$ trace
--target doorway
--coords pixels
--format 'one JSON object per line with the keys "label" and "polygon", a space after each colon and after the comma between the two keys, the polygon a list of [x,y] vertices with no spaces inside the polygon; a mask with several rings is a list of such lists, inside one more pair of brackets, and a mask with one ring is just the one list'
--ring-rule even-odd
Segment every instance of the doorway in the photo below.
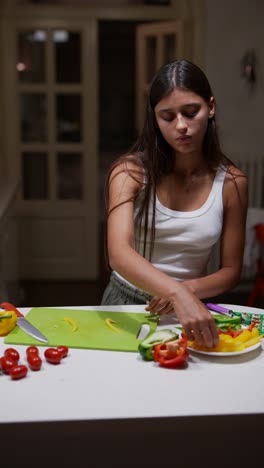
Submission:
{"label": "doorway", "polygon": [[129,149],[136,137],[136,120],[135,116],[136,108],[135,66],[136,62],[136,34],[135,30],[139,22],[135,21],[101,20],[98,24],[98,146],[98,171],[99,229],[101,246],[99,247],[100,257],[100,282],[106,285],[108,281],[110,273],[107,268],[105,260],[106,220],[105,191],[106,176],[111,165],[118,157]]}
{"label": "doorway", "polygon": [[100,209],[100,221],[104,222],[106,214],[104,200],[102,196],[104,192],[105,181],[107,172],[114,160],[123,153],[127,151],[134,141],[137,135],[136,128],[136,87],[135,83],[136,67],[136,26],[142,22],[136,21],[114,21],[99,21],[98,34],[98,67],[99,81],[98,92],[99,100],[98,143],[98,153],[99,175],[100,181],[98,198],[101,204]]}

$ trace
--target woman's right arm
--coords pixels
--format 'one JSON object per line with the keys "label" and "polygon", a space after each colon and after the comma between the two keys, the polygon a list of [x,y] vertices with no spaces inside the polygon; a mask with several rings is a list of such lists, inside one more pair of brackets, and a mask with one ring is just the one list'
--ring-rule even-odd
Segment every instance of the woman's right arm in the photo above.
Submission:
{"label": "woman's right arm", "polygon": [[[108,253],[111,268],[117,272],[137,287],[142,289],[154,296],[162,297],[172,303],[176,316],[184,328],[187,338],[192,341],[195,338],[198,344],[205,342],[208,347],[216,346],[218,342],[218,335],[215,323],[210,313],[203,303],[185,286],[157,269],[146,259],[136,252],[134,245],[134,198],[140,189],[140,182],[135,180],[125,169],[124,163],[120,163],[113,171],[110,177],[109,184],[109,201],[107,231]],[[127,166],[131,173],[136,170],[139,174],[139,168],[133,163],[128,162]]]}

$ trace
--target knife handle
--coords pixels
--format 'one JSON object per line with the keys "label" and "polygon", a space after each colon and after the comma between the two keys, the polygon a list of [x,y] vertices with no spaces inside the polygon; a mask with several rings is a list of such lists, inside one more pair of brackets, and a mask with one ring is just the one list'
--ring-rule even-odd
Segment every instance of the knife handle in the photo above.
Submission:
{"label": "knife handle", "polygon": [[0,307],[5,310],[8,311],[12,311],[16,313],[17,317],[24,317],[24,315],[16,309],[16,307],[12,304],[8,302],[4,302],[0,304]]}
{"label": "knife handle", "polygon": [[213,311],[228,315],[231,313],[233,313],[233,311],[219,305],[211,303],[207,303],[206,306],[209,309]]}

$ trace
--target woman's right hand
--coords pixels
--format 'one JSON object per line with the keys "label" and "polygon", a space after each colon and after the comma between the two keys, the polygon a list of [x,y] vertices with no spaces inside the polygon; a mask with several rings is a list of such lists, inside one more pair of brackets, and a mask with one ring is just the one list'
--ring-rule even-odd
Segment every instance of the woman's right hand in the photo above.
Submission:
{"label": "woman's right hand", "polygon": [[171,299],[174,309],[175,314],[183,327],[187,338],[190,341],[195,340],[199,346],[205,344],[209,349],[218,345],[219,337],[218,331],[212,315],[203,303],[188,289],[183,285],[181,285],[181,290],[177,292],[177,297]]}

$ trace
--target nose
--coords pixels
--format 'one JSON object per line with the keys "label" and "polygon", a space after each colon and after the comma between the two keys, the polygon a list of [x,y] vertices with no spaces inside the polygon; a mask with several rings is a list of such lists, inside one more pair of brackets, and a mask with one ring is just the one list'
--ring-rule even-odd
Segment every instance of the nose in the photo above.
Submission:
{"label": "nose", "polygon": [[187,124],[184,118],[181,114],[179,114],[176,119],[176,128],[179,132],[184,134],[186,132],[187,128]]}

